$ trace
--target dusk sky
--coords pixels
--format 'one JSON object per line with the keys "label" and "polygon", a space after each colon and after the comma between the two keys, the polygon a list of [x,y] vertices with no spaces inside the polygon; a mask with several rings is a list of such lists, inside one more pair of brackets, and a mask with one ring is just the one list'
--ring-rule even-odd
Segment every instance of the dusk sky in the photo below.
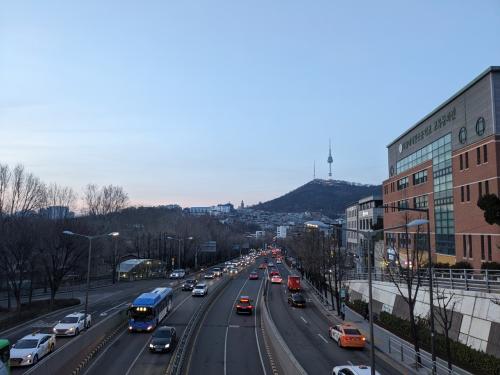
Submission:
{"label": "dusk sky", "polygon": [[314,160],[318,177],[327,178],[328,138],[332,139],[334,179],[379,184],[388,176],[386,145],[491,65],[500,65],[500,1],[372,1],[358,2],[285,0],[279,1],[101,1],[5,0],[0,5],[0,162],[13,166],[20,162],[44,181],[68,185],[80,193],[87,183],[122,185],[134,204],[179,204],[183,206],[266,201],[294,189],[312,179]]}

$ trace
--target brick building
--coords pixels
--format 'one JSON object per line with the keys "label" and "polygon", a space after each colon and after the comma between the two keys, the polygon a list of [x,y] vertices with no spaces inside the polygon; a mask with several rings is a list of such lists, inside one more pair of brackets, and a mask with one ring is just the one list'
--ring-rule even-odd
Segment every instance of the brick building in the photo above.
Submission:
{"label": "brick building", "polygon": [[[500,67],[490,67],[473,81],[388,145],[388,159],[389,177],[383,184],[383,195],[384,205],[429,209],[433,258],[435,262],[454,263],[458,261],[468,261],[476,268],[480,268],[483,262],[492,261],[500,262],[500,226],[486,223],[482,212],[477,205],[478,197],[488,193],[499,194],[500,156]],[[416,228],[411,228],[407,241],[404,230],[387,230],[384,238],[386,246],[398,250],[407,246],[423,250],[427,248],[425,228],[420,228],[420,232],[415,232]],[[384,228],[394,227],[416,218],[425,218],[425,214],[386,208],[384,212]]]}

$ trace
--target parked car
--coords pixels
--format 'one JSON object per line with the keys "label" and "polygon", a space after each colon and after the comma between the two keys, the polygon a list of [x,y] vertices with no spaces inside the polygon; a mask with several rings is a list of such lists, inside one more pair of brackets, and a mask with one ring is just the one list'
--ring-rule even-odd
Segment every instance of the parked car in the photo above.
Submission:
{"label": "parked car", "polygon": [[53,329],[53,333],[57,336],[75,336],[79,334],[83,330],[91,326],[91,315],[87,314],[86,320],[85,317],[85,313],[81,312],[77,312],[68,315],[58,322]]}

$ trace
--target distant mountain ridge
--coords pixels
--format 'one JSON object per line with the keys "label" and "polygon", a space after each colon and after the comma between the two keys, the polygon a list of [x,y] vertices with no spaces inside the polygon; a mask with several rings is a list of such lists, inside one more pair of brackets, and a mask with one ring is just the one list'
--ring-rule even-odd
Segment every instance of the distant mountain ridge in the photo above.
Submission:
{"label": "distant mountain ridge", "polygon": [[261,210],[275,212],[320,212],[328,217],[335,218],[344,213],[346,206],[362,198],[372,195],[382,195],[382,185],[375,185],[363,184],[339,180],[329,180],[315,179],[282,196],[266,202],[255,205],[251,208]]}

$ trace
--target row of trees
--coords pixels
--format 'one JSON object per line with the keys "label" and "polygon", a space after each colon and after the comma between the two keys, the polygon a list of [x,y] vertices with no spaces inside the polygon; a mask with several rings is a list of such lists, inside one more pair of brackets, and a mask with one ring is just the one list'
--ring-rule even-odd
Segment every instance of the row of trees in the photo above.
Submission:
{"label": "row of trees", "polygon": [[59,288],[70,279],[76,282],[83,280],[86,274],[87,249],[88,243],[80,238],[62,235],[64,230],[90,235],[118,231],[121,236],[94,241],[91,277],[114,277],[117,263],[128,257],[152,258],[167,261],[177,255],[178,243],[167,238],[182,238],[193,237],[192,241],[184,241],[182,258],[186,267],[194,263],[194,255],[202,242],[210,240],[217,241],[217,252],[210,260],[220,259],[231,256],[232,245],[244,242],[245,226],[239,224],[229,227],[210,217],[197,218],[184,215],[181,210],[149,207],[128,207],[129,197],[122,187],[112,185],[101,187],[92,184],[86,186],[81,197],[82,215],[75,217],[57,215],[52,217],[42,214],[47,207],[56,206],[76,207],[79,198],[74,189],[56,184],[46,184],[19,164],[13,168],[0,164],[0,291],[7,292],[9,304],[13,295],[17,311],[21,311],[23,296],[27,294],[27,305],[31,303],[33,292],[37,287],[49,290],[52,305]]}

